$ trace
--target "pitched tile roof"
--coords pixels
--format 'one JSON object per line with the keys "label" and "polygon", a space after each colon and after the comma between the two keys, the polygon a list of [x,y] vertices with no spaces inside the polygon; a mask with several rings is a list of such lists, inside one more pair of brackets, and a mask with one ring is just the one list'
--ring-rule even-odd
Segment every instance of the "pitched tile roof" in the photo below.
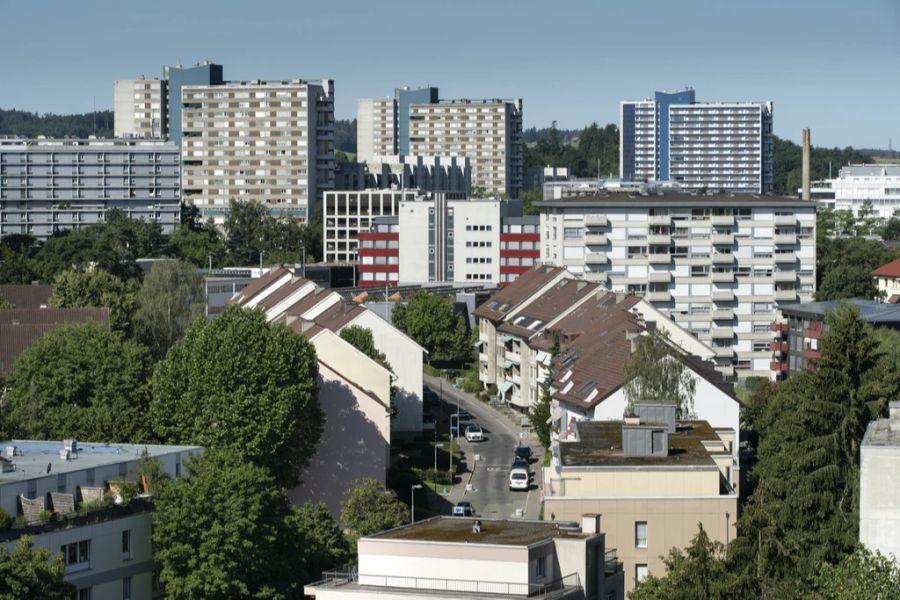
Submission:
{"label": "pitched tile roof", "polygon": [[8,284],[0,285],[0,297],[13,304],[15,308],[26,309],[30,308],[37,309],[48,305],[49,299],[52,295],[53,291],[53,286],[48,284],[32,284],[28,285]]}
{"label": "pitched tile roof", "polygon": [[603,289],[597,284],[575,279],[564,279],[547,290],[517,313],[511,321],[507,321],[498,327],[498,331],[520,335],[526,338],[530,337],[540,330],[546,323],[554,319],[587,296]]}
{"label": "pitched tile roof", "polygon": [[474,312],[475,316],[496,321],[501,319],[510,309],[526,300],[565,270],[563,268],[546,265],[538,265],[521,274],[512,282],[499,290],[477,308]]}
{"label": "pitched tile roof", "polygon": [[891,277],[900,277],[900,257],[875,269],[870,273],[874,276]]}
{"label": "pitched tile roof", "polygon": [[284,275],[291,272],[283,266],[272,270],[251,282],[226,303],[231,304],[243,304],[268,287]]}

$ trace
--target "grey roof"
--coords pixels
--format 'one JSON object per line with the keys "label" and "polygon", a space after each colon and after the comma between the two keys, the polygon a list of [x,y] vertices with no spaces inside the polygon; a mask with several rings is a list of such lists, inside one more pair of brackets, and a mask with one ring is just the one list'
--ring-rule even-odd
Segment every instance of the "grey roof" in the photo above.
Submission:
{"label": "grey roof", "polygon": [[847,177],[870,176],[900,176],[900,164],[872,164],[858,165],[849,165],[841,167],[839,174],[839,178]]}
{"label": "grey roof", "polygon": [[[875,447],[890,448],[900,450],[900,429],[895,422],[892,427],[891,418],[882,418],[870,422],[861,444],[861,448],[870,448]],[[900,401],[891,401],[889,411],[895,415],[900,409]],[[900,419],[894,418],[900,423]]]}
{"label": "grey roof", "polygon": [[[77,458],[66,460],[60,457],[59,451],[64,448],[64,441],[5,440],[0,442],[0,449],[5,459],[15,464],[15,470],[0,473],[0,485],[35,478],[46,477],[48,463],[50,467],[50,474],[71,473],[101,466],[138,460],[146,449],[148,456],[155,457],[192,450],[198,451],[202,448],[198,446],[186,446],[139,444],[116,444],[77,442]],[[6,448],[15,445],[17,452],[15,457],[7,456]]]}
{"label": "grey roof", "polygon": [[539,208],[629,208],[638,206],[643,207],[718,207],[724,205],[746,207],[766,207],[770,206],[787,207],[807,207],[815,210],[816,201],[805,201],[795,197],[771,195],[718,193],[719,194],[693,194],[684,192],[666,191],[666,192],[646,195],[623,192],[605,192],[590,196],[582,196],[537,202],[533,205]]}
{"label": "grey roof", "polygon": [[900,305],[864,299],[854,298],[852,299],[790,304],[780,304],[779,309],[786,315],[813,318],[823,318],[826,312],[835,310],[843,301],[859,308],[861,317],[868,322],[880,324],[900,323]]}

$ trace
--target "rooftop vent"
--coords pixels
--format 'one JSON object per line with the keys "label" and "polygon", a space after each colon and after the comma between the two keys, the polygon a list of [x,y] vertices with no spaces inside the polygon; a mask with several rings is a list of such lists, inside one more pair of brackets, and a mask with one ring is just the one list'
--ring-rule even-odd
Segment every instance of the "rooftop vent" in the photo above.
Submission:
{"label": "rooftop vent", "polygon": [[63,440],[63,445],[65,449],[71,453],[75,453],[78,449],[76,440],[72,438],[68,438]]}
{"label": "rooftop vent", "polygon": [[7,445],[4,450],[4,454],[7,458],[11,459],[15,457],[17,452],[17,449],[15,445]]}

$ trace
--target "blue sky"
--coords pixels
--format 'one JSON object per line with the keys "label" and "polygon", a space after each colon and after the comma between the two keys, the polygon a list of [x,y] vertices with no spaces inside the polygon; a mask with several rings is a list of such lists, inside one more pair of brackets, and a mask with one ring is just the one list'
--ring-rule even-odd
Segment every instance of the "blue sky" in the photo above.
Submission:
{"label": "blue sky", "polygon": [[535,0],[408,0],[255,1],[78,1],[0,0],[0,107],[67,113],[112,107],[114,79],[161,75],[163,64],[190,64],[206,58],[223,64],[227,79],[335,78],[337,118],[353,118],[356,98],[390,95],[396,85],[439,85],[442,97],[523,97],[526,127],[549,125],[554,119],[565,128],[618,121],[618,100],[648,97],[655,90],[694,87],[700,100],[773,100],[776,134],[797,141],[802,127],[811,126],[814,144],[886,148],[889,136],[900,149],[900,0],[757,0],[738,2],[731,0],[596,0],[539,2]]}

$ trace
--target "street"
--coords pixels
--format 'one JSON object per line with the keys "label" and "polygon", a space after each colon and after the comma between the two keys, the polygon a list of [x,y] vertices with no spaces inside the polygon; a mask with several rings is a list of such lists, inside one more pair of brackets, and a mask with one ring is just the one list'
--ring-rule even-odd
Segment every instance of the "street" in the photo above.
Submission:
{"label": "street", "polygon": [[[452,501],[466,500],[472,503],[478,516],[489,518],[519,518],[538,519],[540,510],[539,474],[536,473],[528,491],[510,491],[508,485],[509,471],[513,461],[515,448],[521,439],[523,443],[531,445],[534,452],[530,469],[533,473],[541,467],[542,450],[533,443],[533,436],[526,434],[520,439],[521,428],[512,423],[508,417],[498,410],[449,385],[445,380],[442,387],[438,379],[425,375],[425,382],[435,393],[439,393],[451,412],[455,412],[457,403],[461,409],[467,410],[484,431],[485,439],[481,442],[467,442],[461,431],[460,446],[465,453],[468,468],[471,473],[463,473],[463,482],[454,489]],[[471,484],[472,491],[465,491],[465,483]],[[480,460],[475,460],[477,454]]]}

